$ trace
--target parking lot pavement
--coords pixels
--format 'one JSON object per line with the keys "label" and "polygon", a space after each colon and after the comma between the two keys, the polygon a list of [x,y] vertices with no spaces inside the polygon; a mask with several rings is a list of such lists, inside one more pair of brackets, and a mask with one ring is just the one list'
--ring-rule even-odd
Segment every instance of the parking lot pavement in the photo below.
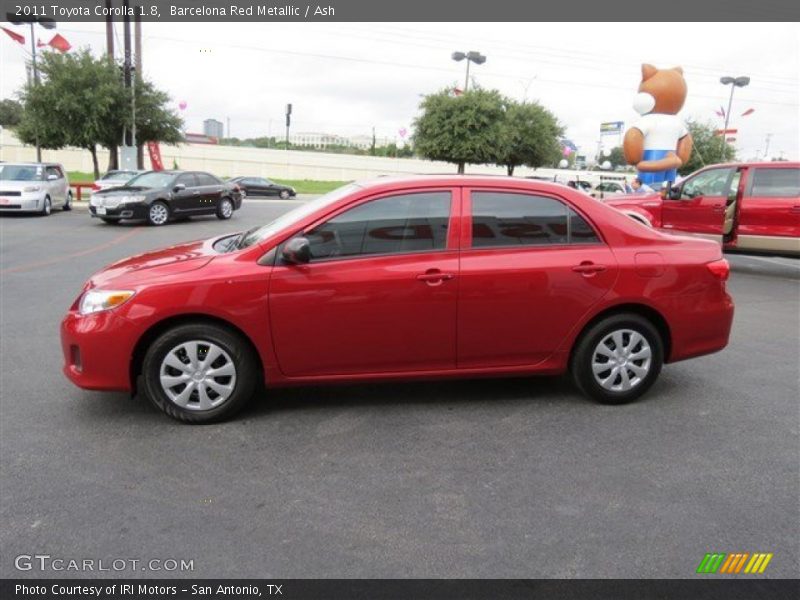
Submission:
{"label": "parking lot pavement", "polygon": [[[86,278],[105,264],[136,252],[263,223],[286,210],[287,203],[246,203],[230,222],[208,217],[158,228],[98,223],[79,210],[40,218],[0,217],[0,515],[0,577],[41,576],[14,570],[14,556],[39,553],[67,559],[193,559],[192,572],[94,572],[91,576],[302,577],[691,577],[706,552],[773,552],[766,576],[795,577],[800,561],[798,526],[798,390],[800,375],[800,280],[794,260],[768,261],[733,255],[730,287],[738,305],[730,347],[718,354],[668,366],[643,401],[624,407],[599,406],[584,399],[560,378],[519,379],[305,388],[271,391],[231,423],[192,427],[173,422],[138,397],[78,390],[62,376],[57,325]],[[73,570],[44,576],[87,576]]]}

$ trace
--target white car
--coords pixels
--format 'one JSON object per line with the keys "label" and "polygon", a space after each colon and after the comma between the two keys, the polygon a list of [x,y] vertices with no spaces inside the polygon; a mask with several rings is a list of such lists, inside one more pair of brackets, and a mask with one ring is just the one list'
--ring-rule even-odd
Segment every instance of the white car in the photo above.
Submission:
{"label": "white car", "polygon": [[92,186],[92,191],[95,192],[122,186],[132,179],[134,177],[146,171],[140,170],[111,170],[95,181]]}
{"label": "white car", "polygon": [[60,208],[66,211],[71,209],[72,196],[66,174],[62,166],[56,163],[0,163],[0,212],[31,212],[46,216],[50,214],[53,208]]}
{"label": "white car", "polygon": [[601,199],[607,196],[626,194],[626,191],[623,183],[615,181],[605,181],[598,184],[591,193],[593,197]]}

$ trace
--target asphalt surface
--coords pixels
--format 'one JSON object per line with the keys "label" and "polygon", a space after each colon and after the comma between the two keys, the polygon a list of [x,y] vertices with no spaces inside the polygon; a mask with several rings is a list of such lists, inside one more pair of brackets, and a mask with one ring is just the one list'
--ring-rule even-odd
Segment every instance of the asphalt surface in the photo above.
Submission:
{"label": "asphalt surface", "polygon": [[[137,252],[264,223],[295,204],[248,201],[230,222],[205,217],[160,228],[103,225],[80,210],[41,218],[0,215],[0,576],[253,577],[565,577],[691,577],[706,552],[774,552],[765,577],[794,577],[800,572],[799,526],[800,260],[734,256],[730,285],[737,307],[731,345],[721,353],[668,366],[644,400],[624,407],[605,407],[584,399],[561,378],[488,380],[276,390],[260,398],[233,422],[193,428],[170,420],[140,398],[77,389],[62,376],[58,324],[86,278],[107,263]],[[118,572],[17,571],[15,556],[41,553],[65,560],[193,560],[194,571],[143,571],[141,564]]]}

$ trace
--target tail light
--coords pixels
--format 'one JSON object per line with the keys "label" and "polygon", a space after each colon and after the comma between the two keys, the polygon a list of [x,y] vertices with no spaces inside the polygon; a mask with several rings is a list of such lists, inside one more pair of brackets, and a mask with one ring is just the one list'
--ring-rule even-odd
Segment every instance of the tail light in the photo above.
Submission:
{"label": "tail light", "polygon": [[718,279],[723,282],[729,278],[730,268],[728,261],[725,259],[720,259],[706,264],[706,266],[711,273]]}

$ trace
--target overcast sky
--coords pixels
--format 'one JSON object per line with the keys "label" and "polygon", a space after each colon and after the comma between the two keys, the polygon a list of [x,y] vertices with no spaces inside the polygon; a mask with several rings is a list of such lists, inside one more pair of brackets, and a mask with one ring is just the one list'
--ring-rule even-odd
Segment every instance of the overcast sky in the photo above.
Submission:
{"label": "overcast sky", "polygon": [[[475,82],[515,98],[539,101],[557,115],[572,140],[591,156],[596,151],[601,121],[625,121],[626,127],[636,119],[631,103],[640,79],[640,64],[647,61],[661,68],[682,65],[690,92],[681,116],[722,124],[715,111],[727,105],[729,89],[718,82],[721,75],[750,75],[751,86],[736,91],[730,127],[739,128],[736,145],[742,160],[764,155],[766,135],[771,135],[769,155],[800,159],[800,27],[796,24],[702,24],[524,23],[520,24],[334,23],[144,23],[144,75],[170,94],[176,109],[182,100],[188,105],[181,113],[190,132],[201,131],[204,118],[229,119],[232,136],[283,135],[285,103],[294,104],[292,131],[368,135],[374,125],[377,135],[394,139],[401,128],[411,129],[421,95],[452,85],[463,86],[465,64],[450,60],[452,50],[478,50],[488,57],[486,64],[471,69]],[[24,82],[26,52],[3,33],[0,37],[0,97],[12,97]],[[59,31],[76,47],[88,45],[99,55],[105,48],[104,23],[71,23],[59,25]],[[121,51],[122,27],[116,23],[117,53]],[[53,33],[39,28],[41,39],[48,42]],[[756,111],[747,117],[739,116],[750,107]],[[25,35],[28,30],[2,23]]]}

